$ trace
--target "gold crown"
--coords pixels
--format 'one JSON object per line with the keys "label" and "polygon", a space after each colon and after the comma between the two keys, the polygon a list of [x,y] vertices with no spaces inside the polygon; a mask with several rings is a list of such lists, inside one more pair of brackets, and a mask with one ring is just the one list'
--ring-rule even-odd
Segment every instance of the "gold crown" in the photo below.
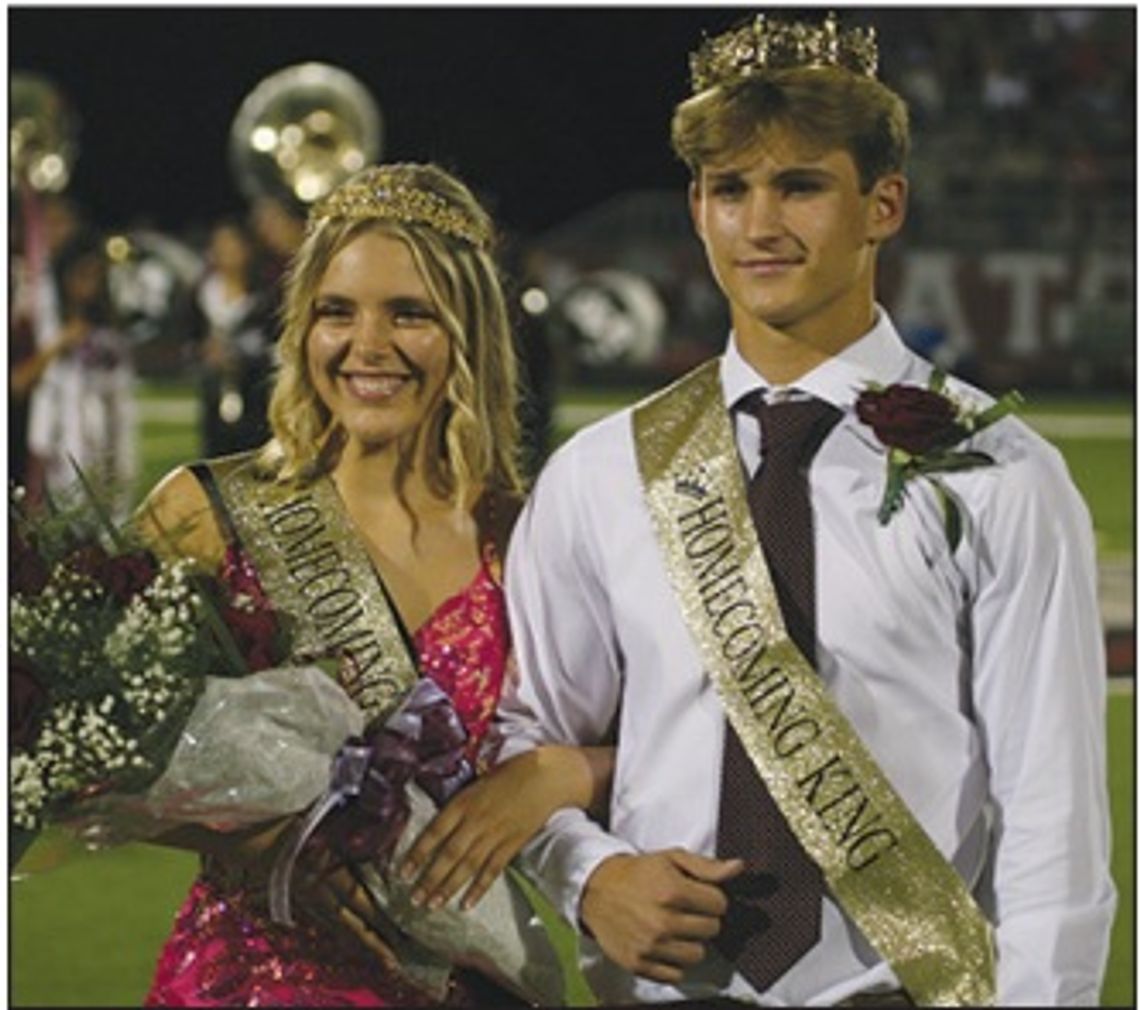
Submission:
{"label": "gold crown", "polygon": [[821,24],[771,20],[761,13],[751,22],[705,40],[690,57],[690,68],[694,95],[719,85],[731,84],[767,70],[807,67],[841,67],[863,76],[875,78],[878,66],[878,51],[874,27],[840,31],[835,13],[830,13]]}
{"label": "gold crown", "polygon": [[487,225],[441,195],[416,185],[412,166],[393,164],[364,169],[314,205],[309,216],[309,229],[322,220],[336,218],[349,220],[388,219],[400,222],[425,225],[437,231],[465,241],[482,250],[490,249],[492,235]]}

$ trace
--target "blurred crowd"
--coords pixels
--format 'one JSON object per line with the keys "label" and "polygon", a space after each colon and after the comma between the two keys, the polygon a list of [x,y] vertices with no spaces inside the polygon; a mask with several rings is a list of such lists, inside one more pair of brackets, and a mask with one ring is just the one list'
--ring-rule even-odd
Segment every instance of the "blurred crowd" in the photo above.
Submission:
{"label": "blurred crowd", "polygon": [[[134,385],[140,328],[176,318],[175,368],[194,377],[198,391],[200,450],[203,456],[225,455],[258,446],[268,438],[267,413],[282,275],[304,232],[302,209],[270,196],[254,202],[247,218],[227,217],[213,222],[196,244],[194,278],[183,293],[175,290],[177,278],[171,264],[131,248],[129,237],[101,234],[68,196],[24,189],[13,197],[10,224],[9,481],[25,488],[31,506],[44,506],[75,488],[77,467],[106,495],[112,509],[121,517],[131,505],[138,466],[137,424]],[[125,291],[115,266],[126,262],[134,273],[127,283],[137,287],[157,272],[160,297],[147,315],[131,317],[149,299]]]}
{"label": "blurred crowd", "polygon": [[882,63],[891,83],[908,99],[915,128],[912,167],[916,211],[907,233],[915,242],[966,245],[999,241],[1005,245],[1058,246],[1093,239],[1129,248],[1135,191],[1135,34],[1121,29],[1120,11],[1091,8],[1002,8],[957,9],[951,18],[929,9],[893,9],[891,33],[883,35]]}

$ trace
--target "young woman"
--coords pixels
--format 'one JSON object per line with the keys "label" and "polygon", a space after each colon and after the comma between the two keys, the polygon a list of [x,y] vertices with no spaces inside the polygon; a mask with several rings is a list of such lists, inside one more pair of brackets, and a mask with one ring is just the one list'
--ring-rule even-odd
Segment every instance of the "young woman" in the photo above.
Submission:
{"label": "young woman", "polygon": [[256,242],[240,222],[230,219],[221,219],[212,226],[207,251],[208,266],[195,291],[192,306],[192,337],[201,371],[200,381],[202,445],[206,456],[222,455],[259,447],[268,437],[267,411],[271,379],[269,372],[276,326],[274,315],[276,299],[259,278]]}
{"label": "young woman", "polygon": [[52,265],[59,298],[60,324],[51,353],[36,356],[39,366],[47,363],[31,393],[27,437],[29,454],[26,481],[30,501],[39,504],[49,495],[66,495],[75,483],[75,463],[110,493],[113,512],[120,518],[127,516],[137,466],[136,411],[134,395],[134,372],[128,338],[116,324],[110,295],[107,260],[100,234],[81,230],[59,250]]}
{"label": "young woman", "polygon": [[[268,598],[295,621],[296,649],[343,655],[343,685],[373,722],[388,716],[420,676],[430,678],[448,695],[466,730],[472,754],[488,728],[508,666],[510,644],[499,567],[522,490],[516,470],[515,367],[504,301],[491,252],[494,239],[491,220],[463,184],[433,165],[398,164],[365,169],[315,207],[287,281],[285,323],[270,416],[274,437],[262,451],[176,470],[152,493],[142,513],[143,529],[161,549],[197,559],[237,588]],[[435,1001],[405,977],[396,954],[362,928],[338,890],[324,886],[293,894],[297,928],[278,926],[267,915],[264,882],[283,828],[275,824],[237,836],[196,829],[167,840],[199,848],[204,864],[164,949],[148,1002],[155,1005],[411,1005]],[[426,832],[402,869],[419,876],[415,899],[432,906],[464,888],[467,901],[476,900],[514,853],[559,806],[588,806],[607,774],[606,754],[554,748],[506,763],[459,794]],[[458,983],[450,998],[471,1003],[471,990]]]}

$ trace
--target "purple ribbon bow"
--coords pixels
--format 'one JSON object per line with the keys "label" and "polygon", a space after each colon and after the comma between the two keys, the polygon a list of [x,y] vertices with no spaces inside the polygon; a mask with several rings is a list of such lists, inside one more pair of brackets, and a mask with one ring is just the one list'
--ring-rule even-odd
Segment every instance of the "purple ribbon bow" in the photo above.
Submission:
{"label": "purple ribbon bow", "polygon": [[293,926],[290,907],[290,886],[296,859],[309,840],[331,811],[344,807],[343,816],[327,825],[329,841],[350,860],[387,862],[411,814],[405,787],[414,780],[440,807],[473,778],[474,770],[465,752],[467,733],[449,697],[429,678],[419,680],[396,712],[385,723],[364,738],[347,739],[333,758],[328,787],[292,832],[292,837],[275,861],[269,880],[269,908],[273,921]]}

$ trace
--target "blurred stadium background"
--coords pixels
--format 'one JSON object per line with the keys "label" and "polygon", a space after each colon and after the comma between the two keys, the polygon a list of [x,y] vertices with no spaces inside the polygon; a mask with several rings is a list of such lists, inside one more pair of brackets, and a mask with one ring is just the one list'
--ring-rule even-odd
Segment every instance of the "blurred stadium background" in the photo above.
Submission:
{"label": "blurred stadium background", "polygon": [[[332,15],[289,7],[271,11],[9,9],[10,136],[23,125],[24,156],[57,156],[42,192],[63,191],[110,237],[117,305],[135,352],[140,423],[138,496],[169,468],[201,454],[201,375],[187,344],[188,314],[204,268],[207,228],[224,214],[246,214],[257,196],[273,192],[296,204],[354,157],[434,158],[458,167],[500,212],[528,387],[524,406],[531,467],[572,431],[719,350],[727,320],[688,222],[683,173],[670,159],[665,138],[668,107],[684,94],[684,58],[700,29],[727,26],[744,12],[725,8],[449,11],[448,18],[409,9],[338,10]],[[1110,685],[1109,733],[1115,872],[1121,898],[1104,1004],[1135,1004],[1134,876],[1135,862],[1135,11],[1128,8],[917,8],[844,11],[847,22],[873,21],[880,32],[884,77],[909,100],[915,129],[911,219],[883,262],[882,297],[909,343],[945,366],[997,393],[1016,386],[1029,398],[1025,418],[1059,446],[1091,509],[1097,534]],[[49,834],[32,851],[9,891],[10,998],[13,1006],[137,1004],[194,864],[190,857],[143,846],[90,855]],[[304,85],[281,71],[315,59],[352,73],[355,88]],[[300,161],[322,167],[316,176],[292,173],[278,143],[290,126]],[[268,80],[259,122],[242,122],[240,112]],[[372,102],[384,130],[338,129],[367,113]],[[471,96],[437,83],[439,65],[451,67],[450,81],[472,80]],[[190,65],[209,51],[210,84]],[[26,209],[13,189],[10,221]],[[100,80],[118,80],[120,92],[100,91]],[[638,58],[633,77],[624,62],[633,46]],[[150,119],[128,103],[155,105]]]}

